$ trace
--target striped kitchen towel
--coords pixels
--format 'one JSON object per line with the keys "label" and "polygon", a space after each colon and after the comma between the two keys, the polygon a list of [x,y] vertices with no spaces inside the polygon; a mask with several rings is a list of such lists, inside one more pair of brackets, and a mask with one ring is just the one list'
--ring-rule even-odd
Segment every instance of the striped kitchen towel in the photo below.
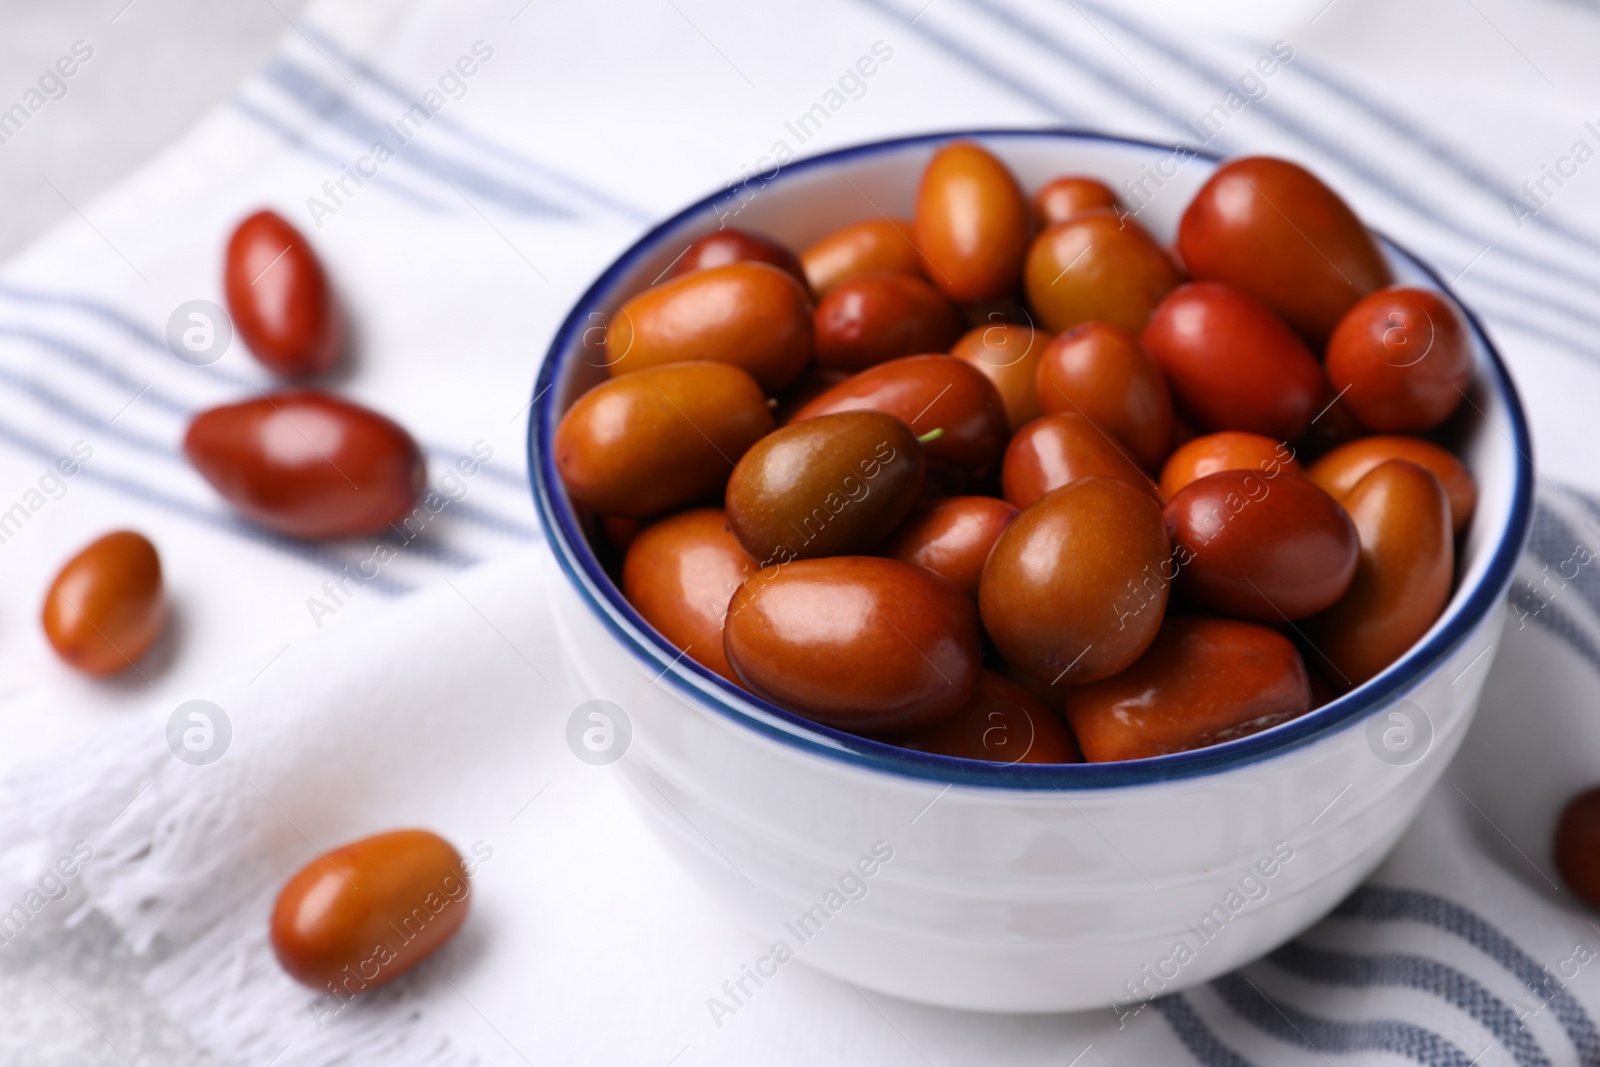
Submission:
{"label": "striped kitchen towel", "polygon": [[[5,986],[6,961],[91,915],[139,955],[130,967],[169,1017],[220,1063],[669,1063],[1499,1064],[1600,1066],[1600,920],[1562,889],[1548,851],[1554,816],[1566,795],[1599,779],[1600,477],[1595,471],[1600,271],[1595,115],[1582,110],[1600,19],[1591,5],[1537,0],[1446,16],[1359,0],[1266,7],[1224,26],[1104,0],[848,0],[757,7],[674,0],[559,6],[521,0],[321,0],[292,28],[272,62],[186,137],[104,197],[72,201],[70,220],[0,271],[0,563],[7,581],[0,663],[6,775],[0,790],[0,913],[17,900],[27,921],[0,926],[0,986],[22,1006],[0,1052],[81,1033],[84,1061],[133,1038],[75,1006],[71,990]],[[726,1018],[705,1005],[752,947],[678,871],[623,803],[612,776],[572,761],[560,738],[577,700],[543,604],[544,556],[525,485],[524,428],[537,360],[572,300],[653,218],[773,163],[862,140],[933,128],[1066,124],[1302,160],[1340,189],[1369,221],[1431,261],[1485,319],[1518,379],[1536,437],[1540,503],[1477,724],[1411,831],[1372,879],[1308,934],[1234,975],[1114,1010],[1045,1017],[977,1016],[898,1002],[796,967]],[[220,302],[220,251],[234,222],[264,204],[292,219],[318,246],[356,330],[355,356],[334,387],[412,427],[430,459],[430,493],[415,520],[372,542],[307,545],[267,535],[234,516],[184,462],[177,444],[192,413],[269,385],[239,343],[204,367],[176,358],[167,335],[192,301]],[[406,821],[435,826],[480,858],[474,919],[434,964],[350,1006],[307,995],[272,965],[262,917],[284,873],[327,844]],[[117,525],[144,529],[162,549],[176,608],[172,633],[133,677],[92,684],[57,666],[30,619],[45,584],[68,550]],[[198,699],[225,713],[230,758],[200,768],[173,759],[165,738],[175,708]],[[862,54],[879,59],[873,76],[845,78]]]}

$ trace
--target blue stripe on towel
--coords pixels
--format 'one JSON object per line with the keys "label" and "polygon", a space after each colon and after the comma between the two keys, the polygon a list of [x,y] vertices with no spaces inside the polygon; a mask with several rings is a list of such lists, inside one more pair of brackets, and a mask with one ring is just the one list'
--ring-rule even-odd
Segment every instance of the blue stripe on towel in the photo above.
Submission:
{"label": "blue stripe on towel", "polygon": [[[237,98],[231,101],[233,107],[256,124],[277,135],[287,144],[308,156],[335,168],[346,165],[349,161],[341,159],[334,154],[314,145],[299,131],[245,100]],[[447,212],[444,205],[381,174],[384,180],[368,179],[376,187],[430,213],[441,214]]]}
{"label": "blue stripe on towel", "polygon": [[[25,304],[61,307],[109,324],[143,346],[166,357],[170,352],[163,338],[115,307],[87,295],[54,293],[23,288],[9,283],[0,283],[0,296]],[[183,372],[196,372],[242,389],[257,390],[261,385],[250,378],[211,364],[196,366],[182,363]],[[523,489],[527,484],[526,478],[519,473],[482,464],[480,472],[509,487]],[[438,442],[421,442],[427,454],[446,463],[468,453],[464,448]],[[521,534],[538,538],[537,532],[529,526],[519,526]],[[27,339],[40,340],[48,335],[30,331]]]}
{"label": "blue stripe on towel", "polygon": [[[1570,588],[1596,615],[1600,617],[1600,548],[1594,547],[1600,540],[1592,530],[1587,533],[1577,530],[1553,509],[1540,501],[1536,507],[1527,553],[1544,566],[1544,575],[1534,590],[1530,591],[1525,580],[1511,591],[1514,598],[1520,592],[1523,599],[1512,602],[1527,610],[1537,607],[1540,599],[1550,603]],[[1592,508],[1579,493],[1571,493],[1587,507]],[[1583,562],[1578,553],[1586,551],[1590,558]]]}
{"label": "blue stripe on towel", "polygon": [[1346,1023],[1323,1018],[1271,1000],[1240,974],[1215,979],[1210,985],[1236,1014],[1271,1036],[1322,1055],[1367,1052],[1385,1052],[1433,1067],[1472,1067],[1475,1061],[1450,1041],[1431,1030],[1398,1020]]}
{"label": "blue stripe on towel", "polygon": [[[26,395],[75,424],[101,437],[108,437],[138,451],[174,463],[181,462],[179,454],[168,445],[102,419],[100,415],[85,408],[43,383],[0,366],[0,384]],[[439,543],[435,537],[409,538],[400,535],[394,546],[404,545],[422,556],[462,568],[473,565],[479,560]]]}
{"label": "blue stripe on towel", "polygon": [[970,4],[1039,47],[1063,60],[1071,69],[1091,75],[1093,79],[1111,90],[1119,97],[1135,102],[1148,113],[1164,119],[1174,126],[1182,124],[1146,82],[1123,76],[1118,69],[1097,61],[1091,53],[1076,47],[1070,38],[993,0],[967,0]]}
{"label": "blue stripe on towel", "polygon": [[1173,994],[1155,999],[1150,1003],[1166,1020],[1180,1041],[1202,1067],[1253,1067],[1252,1063],[1224,1044],[1192,1008],[1182,994]]}
{"label": "blue stripe on towel", "polygon": [[141,402],[145,401],[168,413],[187,418],[192,412],[186,405],[152,385],[126,373],[101,356],[64,338],[28,327],[0,325],[0,338],[11,338],[30,342],[63,357],[80,368],[126,390],[129,400],[139,393]]}
{"label": "blue stripe on towel", "polygon": [[[654,217],[654,213],[620,199],[552,167],[522,155],[456,122],[453,117],[441,113],[435,115],[430,124],[446,129],[463,141],[495,157],[536,175],[615,213],[639,222],[648,222]],[[391,78],[348,50],[342,44],[321,31],[307,27],[306,34],[319,48],[336,56],[344,67],[397,102],[407,106],[417,103],[416,98]]]}
{"label": "blue stripe on towel", "polygon": [[[1532,267],[1567,281],[1573,281],[1571,268],[1558,267],[1541,258],[1504,245],[1467,224],[1455,222],[1436,208],[1436,203],[1413,192],[1403,181],[1393,180],[1374,163],[1350,145],[1338,143],[1333,137],[1309,126],[1305,113],[1290,113],[1280,107],[1276,99],[1269,96],[1252,105],[1262,117],[1283,131],[1310,145],[1332,160],[1338,160],[1376,189],[1421,217],[1434,221],[1440,227],[1478,244],[1493,244],[1502,256],[1519,260]],[[1143,22],[1089,0],[1082,0],[1085,7],[1220,91],[1226,90],[1234,81],[1230,72],[1196,58]],[[1586,278],[1591,287],[1595,280]]]}
{"label": "blue stripe on towel", "polygon": [[[102,471],[88,464],[79,466],[78,476],[97,482],[140,502],[282,552],[338,575],[351,565],[332,552],[314,545],[280,536],[255,526],[235,516],[212,512],[138,481]],[[65,452],[0,423],[0,441],[53,464]],[[412,586],[379,575],[364,581],[386,595],[396,595],[411,592]]]}
{"label": "blue stripe on towel", "polygon": [[[155,406],[187,420],[196,410],[150,384],[137,387],[136,380],[114,369],[105,357],[54,334],[29,328],[0,325],[0,338],[9,337],[34,343],[46,349],[66,356],[80,367],[129,389],[130,398],[137,393],[141,402],[148,398]],[[117,427],[48,386],[0,367],[0,382],[32,397],[41,404],[83,426],[127,443],[133,447],[179,463],[179,453],[170,446]],[[463,521],[509,534],[521,540],[539,540],[539,535],[532,527],[477,507],[456,510]],[[521,488],[525,483],[521,477],[480,464],[479,473],[491,473],[495,479]],[[435,445],[427,450],[447,465],[467,452]]]}
{"label": "blue stripe on towel", "polygon": [[342,131],[361,143],[363,152],[379,142],[387,145],[398,161],[436,179],[456,185],[462,191],[475,193],[522,214],[558,218],[573,218],[573,213],[564,207],[470,165],[449,158],[415,143],[416,130],[403,142],[398,131],[366,113],[341,94],[312,75],[308,70],[281,58],[266,67],[263,77],[333,128]]}
{"label": "blue stripe on towel", "polygon": [[1463,1011],[1496,1036],[1522,1067],[1550,1067],[1551,1061],[1511,1007],[1470,976],[1456,968],[1422,956],[1390,953],[1371,956],[1316,949],[1294,942],[1272,953],[1268,958],[1276,966],[1309,981],[1346,987],[1401,986],[1430,993]]}
{"label": "blue stripe on towel", "polygon": [[1600,672],[1600,648],[1581,625],[1559,604],[1540,598],[1524,582],[1513,587],[1508,597],[1519,630],[1531,621],[1562,640],[1591,664],[1596,670]]}
{"label": "blue stripe on towel", "polygon": [[[1074,69],[1090,73],[1094,79],[1126,99],[1137,102],[1144,110],[1175,126],[1187,126],[1184,118],[1138,81],[1096,61],[1090,53],[1075,46],[1070,37],[993,0],[968,0],[969,4],[1063,60]],[[1455,166],[1469,181],[1491,195],[1504,198],[1512,193],[1469,162],[1411,126],[1382,112],[1369,98],[1357,101],[1352,97],[1351,102],[1415,142],[1422,142],[1436,150],[1435,154]],[[1552,302],[1541,292],[1510,286],[1499,287],[1524,302],[1545,306],[1585,325],[1600,327],[1600,318],[1581,308]],[[1333,76],[1312,68],[1297,54],[1292,68],[1304,70],[1309,79],[1327,85],[1333,84]],[[1122,29],[1156,49],[1165,51],[1169,46],[1155,41],[1147,32],[1135,31],[1130,22],[1117,22]],[[1233,145],[1231,140],[1220,133],[1209,142],[1215,147]],[[1569,233],[1540,219],[1542,227],[1565,238]],[[1595,246],[1580,240],[1580,246],[1593,253]],[[1385,182],[1379,187],[1393,195],[1393,186]],[[1341,149],[1336,158],[1348,158]],[[1222,77],[1212,68],[1213,77]]]}
{"label": "blue stripe on towel", "polygon": [[[1432,136],[1426,127],[1387,107],[1375,96],[1365,92],[1360,82],[1338,75],[1298,52],[1290,70],[1325,89],[1332,95],[1357,109],[1401,139],[1423,150],[1425,154],[1444,163],[1469,184],[1499,201],[1521,196],[1521,191],[1506,186],[1500,178],[1492,174],[1446,141]],[[1531,217],[1528,222],[1553,236],[1591,252],[1600,250],[1595,238],[1572,230],[1573,218],[1558,222],[1540,213]]]}
{"label": "blue stripe on towel", "polygon": [[1476,913],[1452,901],[1418,890],[1367,885],[1357,889],[1331,913],[1336,918],[1378,922],[1409,921],[1429,925],[1470,943],[1524,983],[1530,991],[1548,1005],[1579,1053],[1580,1063],[1586,1067],[1600,1067],[1600,1034],[1585,1010],[1550,972],[1542,967],[1507,936]]}
{"label": "blue stripe on towel", "polygon": [[1090,113],[1086,111],[1075,111],[1038,92],[1026,83],[1008,73],[1002,66],[989,62],[961,44],[957,39],[934,28],[928,22],[906,23],[904,14],[884,0],[859,0],[863,5],[904,24],[995,83],[1003,86],[1016,95],[1032,103],[1048,114],[1068,122],[1082,123],[1090,121]]}

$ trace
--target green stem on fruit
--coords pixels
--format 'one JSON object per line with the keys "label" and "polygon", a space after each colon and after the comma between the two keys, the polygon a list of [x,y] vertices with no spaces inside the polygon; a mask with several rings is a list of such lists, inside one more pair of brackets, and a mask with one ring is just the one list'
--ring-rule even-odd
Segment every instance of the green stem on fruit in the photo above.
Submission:
{"label": "green stem on fruit", "polygon": [[928,444],[941,438],[945,434],[942,427],[936,428],[917,437],[918,442],[924,445]]}

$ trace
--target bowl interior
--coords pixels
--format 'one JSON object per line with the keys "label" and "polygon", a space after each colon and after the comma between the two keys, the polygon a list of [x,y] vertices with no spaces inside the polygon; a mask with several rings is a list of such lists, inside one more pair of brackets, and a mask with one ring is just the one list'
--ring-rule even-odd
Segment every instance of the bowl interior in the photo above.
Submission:
{"label": "bowl interior", "polygon": [[[690,207],[645,235],[607,270],[576,305],[554,340],[540,373],[529,428],[530,468],[537,508],[556,559],[589,607],[646,669],[706,708],[795,745],[895,774],[938,781],[1000,788],[1099,789],[1213,773],[1264,759],[1361,720],[1402,695],[1451,651],[1486,612],[1497,608],[1527,536],[1531,514],[1531,449],[1523,412],[1505,368],[1475,317],[1457,301],[1470,323],[1477,371],[1465,403],[1443,431],[1478,481],[1480,502],[1460,547],[1457,586],[1446,610],[1424,638],[1380,675],[1340,698],[1286,724],[1209,748],[1123,763],[1056,765],[998,765],[914,752],[820,726],[750,695],[682,656],[638,616],[597,561],[553,466],[550,442],[560,417],[579,395],[608,376],[598,331],[625,300],[655,282],[690,243],[704,234],[729,226],[766,234],[798,250],[843,225],[875,216],[910,217],[920,172],[938,146],[952,139],[976,140],[1005,161],[1027,191],[1065,173],[1090,174],[1108,182],[1160,241],[1171,244],[1181,213],[1218,162],[1194,150],[1073,131],[971,131],[876,142],[799,161],[771,174],[757,174]],[[1407,251],[1379,238],[1398,282],[1450,292],[1441,279]]]}

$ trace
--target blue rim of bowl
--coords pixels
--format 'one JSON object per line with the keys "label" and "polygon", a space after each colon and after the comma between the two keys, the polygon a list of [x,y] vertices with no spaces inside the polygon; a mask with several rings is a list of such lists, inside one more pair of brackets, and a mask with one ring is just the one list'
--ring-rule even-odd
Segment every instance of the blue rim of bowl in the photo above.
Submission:
{"label": "blue rim of bowl", "polygon": [[[1437,668],[1502,599],[1530,532],[1532,508],[1531,442],[1520,399],[1501,358],[1478,318],[1427,263],[1385,236],[1382,241],[1413,264],[1458,305],[1488,356],[1487,385],[1504,397],[1516,459],[1511,506],[1487,569],[1442,627],[1375,678],[1330,703],[1263,732],[1200,749],[1124,762],[1061,764],[997,764],[914,751],[823,726],[748,693],[686,657],[657,633],[628,603],[594,555],[560,483],[548,444],[561,414],[553,409],[558,355],[570,347],[623,274],[679,224],[737,193],[737,184],[708,195],[652,228],[612,263],[584,293],[557,331],[535,382],[527,436],[528,466],[535,503],[548,543],[567,579],[612,635],[661,680],[701,706],[789,746],[823,757],[914,780],[1000,790],[1093,790],[1139,786],[1231,771],[1293,751],[1353,724],[1405,694]],[[1093,142],[1161,150],[1183,150],[1216,164],[1222,157],[1191,147],[1070,128],[1003,128],[948,131],[869,142],[787,163],[781,173],[800,172],[907,147],[961,140],[1043,139]],[[747,705],[788,728],[740,709]]]}

